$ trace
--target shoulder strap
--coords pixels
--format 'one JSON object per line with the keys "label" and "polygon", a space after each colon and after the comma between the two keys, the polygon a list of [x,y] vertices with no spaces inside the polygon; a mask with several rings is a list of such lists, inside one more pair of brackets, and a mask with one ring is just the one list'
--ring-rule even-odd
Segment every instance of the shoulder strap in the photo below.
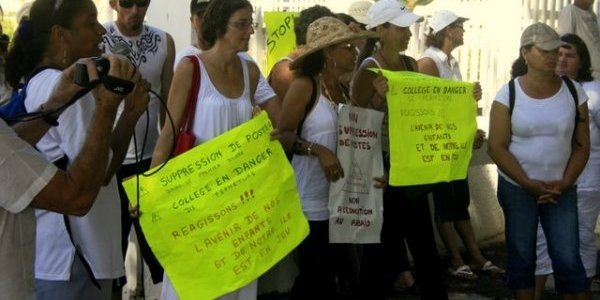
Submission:
{"label": "shoulder strap", "polygon": [[195,55],[190,55],[185,57],[191,60],[193,66],[193,70],[192,87],[190,91],[189,97],[183,120],[180,124],[179,132],[191,132],[193,129],[195,110],[196,112],[196,103],[198,98],[198,94],[200,89],[200,76],[199,56]]}
{"label": "shoulder strap", "polygon": [[380,69],[382,69],[382,67],[380,63],[373,57],[369,57],[365,58],[361,64],[361,67],[369,61],[373,61],[377,66]]}
{"label": "shoulder strap", "polygon": [[579,100],[577,92],[575,87],[571,79],[567,76],[563,75],[561,77],[567,86],[572,97],[574,101],[576,108],[579,106]]}
{"label": "shoulder strap", "polygon": [[401,55],[401,59],[402,58],[407,69],[407,71],[411,71],[413,72],[415,71],[412,65],[412,63],[409,57],[405,55]]}
{"label": "shoulder strap", "polygon": [[317,94],[317,85],[315,80],[313,76],[309,76],[310,79],[312,84],[312,90],[310,99],[305,109],[305,113],[297,128],[297,133],[298,137],[300,137],[302,130],[303,125],[308,115],[314,106],[316,102]]}
{"label": "shoulder strap", "polygon": [[92,283],[96,288],[101,289],[101,287],[93,272],[89,263],[85,258],[81,251],[81,249],[77,243],[75,243],[72,233],[71,229],[69,216],[63,213],[63,218],[65,225],[66,230],[70,240],[75,250],[75,253],[80,260],[86,271]]}
{"label": "shoulder strap", "polygon": [[514,109],[515,101],[515,87],[514,78],[510,80],[508,86],[509,84],[509,116],[513,116],[512,115]]}
{"label": "shoulder strap", "polygon": [[[62,214],[65,226],[66,231],[68,235],[69,239],[75,250],[75,253],[84,267],[92,283],[96,288],[101,289],[100,285],[94,274],[89,263],[85,258],[81,251],[80,247],[75,241],[73,237],[70,222],[69,216],[65,214]],[[53,162],[54,165],[61,170],[65,171],[67,169],[69,161],[68,156],[64,155],[58,159]]]}
{"label": "shoulder strap", "polygon": [[575,106],[575,127],[576,127],[580,117],[578,108],[579,106],[579,100],[577,92],[575,87],[571,79],[567,76],[563,75],[562,77],[561,75],[562,80],[564,81],[568,88],[570,93],[572,96]]}

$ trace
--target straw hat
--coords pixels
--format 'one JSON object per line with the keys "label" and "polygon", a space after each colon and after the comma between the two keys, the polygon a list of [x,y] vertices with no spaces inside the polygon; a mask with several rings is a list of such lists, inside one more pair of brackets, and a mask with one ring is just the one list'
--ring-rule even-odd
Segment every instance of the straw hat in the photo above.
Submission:
{"label": "straw hat", "polygon": [[372,38],[377,38],[378,34],[372,31],[366,31],[354,32],[345,24],[340,20],[336,18],[327,16],[316,20],[308,26],[306,37],[306,44],[301,47],[302,54],[293,61],[290,65],[290,69],[297,69],[302,63],[305,58],[309,55],[323,49],[336,44],[357,39]]}

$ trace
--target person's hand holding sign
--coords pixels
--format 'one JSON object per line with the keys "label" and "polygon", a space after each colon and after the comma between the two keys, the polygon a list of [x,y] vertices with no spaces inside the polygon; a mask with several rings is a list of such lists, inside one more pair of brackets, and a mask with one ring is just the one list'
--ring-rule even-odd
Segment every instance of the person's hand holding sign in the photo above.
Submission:
{"label": "person's hand holding sign", "polygon": [[386,96],[388,89],[388,84],[387,79],[383,76],[381,72],[379,71],[376,78],[371,82],[373,82],[373,86],[376,93],[374,98],[373,96],[373,104],[374,108],[379,109],[381,109],[385,103]]}

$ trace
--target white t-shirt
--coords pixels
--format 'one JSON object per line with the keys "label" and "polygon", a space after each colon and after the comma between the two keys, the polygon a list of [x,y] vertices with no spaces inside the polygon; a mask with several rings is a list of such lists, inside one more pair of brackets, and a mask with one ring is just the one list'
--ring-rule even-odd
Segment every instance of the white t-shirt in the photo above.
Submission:
{"label": "white t-shirt", "polygon": [[600,191],[600,81],[590,81],[582,83],[583,88],[589,99],[587,103],[589,111],[590,144],[590,155],[586,165],[578,180],[578,191]]}
{"label": "white t-shirt", "polygon": [[[124,270],[120,237],[121,230],[120,207],[116,180],[113,176],[108,185],[101,188],[95,202],[86,216],[82,217],[70,217],[73,238],[80,247],[83,254],[90,265],[97,279],[113,279],[124,275]],[[63,215],[43,210],[36,210],[37,223],[35,275],[37,279],[52,280],[68,280],[75,252],[74,248],[67,234],[64,222]],[[71,163],[81,151],[90,125],[95,107],[95,101],[91,93],[88,93],[63,112],[58,120],[59,126],[51,128],[45,136],[35,146],[39,149],[54,149],[50,153],[42,150],[47,159],[52,161],[63,156],[56,157],[57,150],[66,155]],[[56,83],[62,72],[55,70],[49,69],[41,72],[32,78],[28,84],[25,105],[28,111],[35,109],[44,102],[55,86],[48,83]]]}
{"label": "white t-shirt", "polygon": [[[200,79],[201,83],[196,106],[195,119],[193,132],[196,137],[196,145],[200,144],[213,138],[247,121],[251,118],[253,105],[257,105],[265,103],[276,95],[268,84],[261,84],[261,81],[267,82],[261,74],[254,96],[250,95],[250,81],[248,67],[248,62],[241,51],[238,55],[241,59],[243,72],[244,84],[244,89],[241,96],[234,99],[226,97],[219,93],[211,81],[205,68],[201,60],[199,58],[201,75]],[[256,280],[240,289],[219,298],[221,300],[250,300],[256,298]],[[161,300],[177,300],[178,298],[172,285],[165,272],[161,297]]]}
{"label": "white t-shirt", "polygon": [[[294,155],[292,161],[293,166],[298,189],[300,196],[304,213],[308,220],[315,221],[329,220],[329,211],[328,207],[330,183],[326,177],[320,165],[318,158],[314,156],[300,155]],[[337,143],[337,110],[324,95],[320,95],[316,104],[306,117],[302,127],[301,137],[307,141],[322,145],[330,150],[335,154]]]}
{"label": "white t-shirt", "polygon": [[558,30],[559,34],[570,33],[576,34],[583,39],[590,53],[594,78],[600,81],[600,31],[597,18],[592,10],[584,10],[572,4],[567,4],[560,12],[558,22]]}
{"label": "white t-shirt", "polygon": [[[569,89],[564,82],[558,92],[549,98],[541,99],[535,99],[528,96],[522,91],[518,78],[514,79],[515,87],[515,103],[511,118],[512,132],[509,150],[516,158],[529,178],[539,180],[550,181],[561,180],[571,154],[571,142],[575,124],[575,105]],[[509,107],[509,92],[508,84],[504,84],[496,96],[495,101]],[[579,83],[573,82],[578,94],[579,106],[589,99]],[[499,170],[500,175],[515,185],[515,182]]]}
{"label": "white t-shirt", "polygon": [[427,57],[432,59],[436,65],[440,76],[440,78],[450,79],[458,81],[462,81],[462,77],[457,60],[452,56],[447,56],[441,49],[433,47],[428,47],[424,52],[420,58],[423,58]]}
{"label": "white t-shirt", "polygon": [[[168,53],[166,32],[152,26],[144,25],[141,35],[133,37],[124,36],[118,29],[114,22],[103,24],[107,31],[103,38],[106,45],[106,52],[110,54],[110,50],[117,42],[124,42],[131,48],[131,52],[128,56],[131,61],[137,66],[143,78],[151,84],[151,90],[161,96],[162,90],[162,72]],[[159,135],[159,117],[162,104],[158,98],[151,92],[147,110],[148,118],[145,114],[140,117],[136,125],[135,134],[135,139],[137,146],[137,154],[132,138],[123,164],[131,164],[136,162],[136,156],[138,161],[151,158],[153,150]],[[124,104],[120,104],[118,116],[121,114],[124,108]],[[165,103],[168,99],[162,99]]]}
{"label": "white t-shirt", "polygon": [[0,188],[1,192],[0,203],[0,299],[34,299],[33,267],[35,255],[35,227],[36,221],[32,210],[29,206],[34,197],[45,187],[56,173],[57,169],[51,164],[31,146],[21,139],[15,133],[4,121],[0,120]]}

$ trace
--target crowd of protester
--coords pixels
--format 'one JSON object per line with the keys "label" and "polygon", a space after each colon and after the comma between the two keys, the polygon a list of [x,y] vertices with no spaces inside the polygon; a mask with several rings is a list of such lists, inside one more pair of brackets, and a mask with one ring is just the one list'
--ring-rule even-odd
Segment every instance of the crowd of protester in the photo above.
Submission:
{"label": "crowd of protester", "polygon": [[[497,196],[504,215],[507,258],[506,269],[487,259],[478,247],[469,211],[471,199],[468,178],[442,183],[403,187],[389,185],[387,175],[390,170],[389,118],[399,115],[388,110],[388,80],[373,69],[414,72],[462,82],[460,67],[452,52],[463,44],[467,17],[442,9],[427,19],[412,12],[403,0],[358,1],[350,6],[349,14],[336,14],[319,4],[302,10],[295,19],[296,49],[278,61],[266,77],[246,51],[255,29],[252,4],[247,0],[191,0],[189,8],[194,43],[176,53],[171,35],[143,22],[151,0],[108,0],[116,15],[115,21],[100,25],[93,0],[34,0],[26,17],[21,18],[11,44],[0,28],[0,65],[3,70],[2,100],[20,93],[26,83],[25,109],[42,117],[10,125],[0,120],[0,190],[0,299],[119,299],[124,282],[124,257],[133,223],[142,259],[148,264],[153,283],[163,282],[161,299],[178,299],[177,293],[146,240],[138,220],[137,207],[130,205],[121,183],[126,178],[162,164],[172,156],[177,129],[190,117],[196,145],[202,144],[266,111],[286,152],[290,155],[303,211],[311,231],[292,253],[299,272],[289,292],[290,299],[384,299],[389,288],[414,292],[428,300],[448,299],[444,274],[475,282],[481,271],[501,276],[519,299],[539,299],[547,276],[553,274],[558,292],[566,299],[590,299],[590,282],[596,274],[597,254],[594,230],[600,207],[599,81],[595,80],[600,44],[600,28],[591,7],[593,0],[576,0],[560,12],[558,31],[540,22],[526,27],[520,37],[519,56],[512,67],[511,80],[496,93],[490,114],[488,153],[499,169]],[[352,105],[384,112],[381,140],[385,173],[369,182],[383,193],[383,225],[380,244],[332,244],[329,240],[329,186],[347,173],[336,154],[338,104]],[[411,25],[427,21],[427,48],[417,59],[403,54],[412,36]],[[257,299],[257,279],[219,299]],[[449,259],[449,268],[444,268],[434,237],[436,227]],[[95,58],[103,55],[110,65],[107,75],[99,76]],[[91,83],[83,91],[76,65],[83,64]],[[483,143],[485,131],[473,132],[475,150]],[[472,102],[481,100],[481,85],[474,83]],[[468,261],[462,256],[457,236],[469,254]],[[190,101],[195,101],[195,109],[188,111]]]}

